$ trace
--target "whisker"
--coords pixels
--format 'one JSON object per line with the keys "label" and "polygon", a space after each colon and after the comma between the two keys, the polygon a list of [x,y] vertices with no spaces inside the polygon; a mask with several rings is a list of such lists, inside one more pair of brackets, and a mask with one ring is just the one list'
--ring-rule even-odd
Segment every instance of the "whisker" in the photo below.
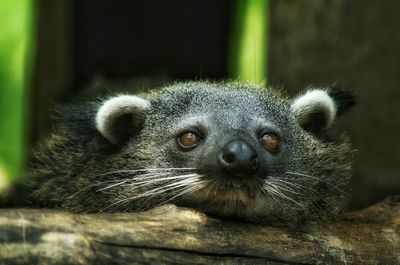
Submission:
{"label": "whisker", "polygon": [[158,206],[159,206],[173,200],[174,199],[180,196],[197,191],[205,187],[209,182],[210,181],[200,181],[198,182],[197,182],[195,187],[191,187],[184,189],[182,189],[182,191],[170,198],[164,201],[157,205]]}
{"label": "whisker", "polygon": [[[90,186],[95,186],[104,184],[105,183],[116,182],[118,183],[115,183],[100,189],[96,190],[96,192],[100,192],[114,187],[119,186],[128,182],[132,182],[137,180],[137,178],[143,179],[142,178],[143,175],[139,175],[134,178],[128,178],[115,180],[102,182],[92,185]],[[151,176],[154,177],[159,177],[164,175],[154,175],[154,173],[152,173]],[[170,175],[170,173],[167,173],[167,175]],[[148,174],[150,174],[149,172]],[[146,173],[145,175],[147,175]],[[120,181],[118,182],[116,181]]]}
{"label": "whisker", "polygon": [[294,191],[294,190],[284,186],[280,185],[282,184],[275,183],[271,183],[274,185],[280,189],[278,190],[282,190],[298,195],[302,194],[301,193]]}
{"label": "whisker", "polygon": [[302,189],[307,188],[303,185],[301,185],[297,183],[293,183],[288,181],[286,181],[280,178],[273,178],[273,181],[276,181],[284,183],[284,184],[292,186],[297,188]]}
{"label": "whisker", "polygon": [[[162,180],[169,180],[183,178],[190,178],[190,177],[198,175],[199,174],[193,173],[189,174],[181,175],[169,177],[161,177],[162,176],[164,175],[158,175],[158,177],[159,177],[161,178],[156,179],[152,178],[151,177],[149,181]],[[140,176],[139,179],[141,180]],[[170,175],[172,174],[167,174]]]}
{"label": "whisker", "polygon": [[93,177],[97,177],[102,176],[113,174],[128,173],[146,172],[153,171],[169,171],[190,170],[194,170],[197,168],[191,168],[187,167],[189,168],[151,168],[135,169],[129,170],[131,169],[123,170],[117,170],[99,174],[95,175],[93,175]]}
{"label": "whisker", "polygon": [[130,180],[123,180],[123,181],[110,185],[100,189],[96,190],[96,192],[100,192],[106,190],[107,190],[114,187],[119,186],[129,181]]}
{"label": "whisker", "polygon": [[[307,187],[303,185],[297,184],[299,183],[294,183],[278,178],[274,178],[274,182],[275,181],[283,183],[290,186],[295,187],[302,192],[297,192],[291,189],[293,192],[298,193],[296,194],[300,196],[302,195],[306,195],[311,201],[316,202],[315,198],[316,197],[312,195],[320,193],[314,189],[312,188],[314,187]],[[280,189],[289,191],[290,192],[292,191],[290,191],[286,189],[288,187],[282,187],[280,184],[276,185],[277,183],[275,182],[275,185],[279,187]]]}
{"label": "whisker", "polygon": [[188,184],[192,184],[194,181],[189,182],[187,181],[182,180],[177,182],[171,183],[167,185],[153,189],[149,191],[145,192],[140,195],[137,197],[146,196],[153,194],[159,194],[172,189],[185,186],[188,186]]}
{"label": "whisker", "polygon": [[[183,187],[183,189],[179,189],[178,192],[182,191],[191,184],[192,187],[194,183],[195,184],[199,182],[198,177],[201,177],[201,175],[195,174],[188,174],[186,175],[176,176],[184,179],[177,182],[174,182],[164,186],[155,188],[134,196],[122,199],[115,202],[102,209],[102,211],[103,211],[111,207],[119,204],[123,204],[140,198],[153,197],[160,194],[164,194],[165,192],[175,190]],[[132,190],[136,189],[135,185]],[[194,180],[193,177],[196,176]]]}
{"label": "whisker", "polygon": [[150,185],[155,183],[169,180],[180,179],[188,179],[192,177],[197,176],[197,174],[189,174],[185,175],[181,175],[179,176],[167,177],[163,178],[153,179],[137,182],[133,182],[128,184],[128,185],[133,187],[133,189]]}
{"label": "whisker", "polygon": [[278,187],[274,184],[272,183],[268,183],[266,190],[274,193],[278,196],[285,199],[289,200],[301,207],[303,208],[304,206],[300,204],[300,203],[288,196],[281,192],[280,191]]}
{"label": "whisker", "polygon": [[325,183],[335,189],[342,193],[347,193],[341,189],[340,188],[325,180],[321,178],[316,177],[309,175],[300,173],[287,171],[286,174],[299,176],[308,178],[318,180]]}
{"label": "whisker", "polygon": [[[143,180],[144,179],[142,175],[141,175],[137,178],[127,179],[123,179],[123,180],[119,182],[105,187],[100,189],[96,190],[96,192],[100,192],[111,188],[119,186],[128,182],[131,182],[127,185],[138,187],[149,185],[153,183],[169,180],[192,177],[190,176],[195,175],[197,174],[189,174],[177,176],[169,177],[160,177],[164,175],[157,174],[159,175],[156,175],[152,174],[150,178],[150,176],[145,176],[149,178],[148,180]],[[142,180],[142,181],[137,182],[137,181],[139,177],[139,180]],[[172,175],[169,173],[167,173],[167,175]]]}

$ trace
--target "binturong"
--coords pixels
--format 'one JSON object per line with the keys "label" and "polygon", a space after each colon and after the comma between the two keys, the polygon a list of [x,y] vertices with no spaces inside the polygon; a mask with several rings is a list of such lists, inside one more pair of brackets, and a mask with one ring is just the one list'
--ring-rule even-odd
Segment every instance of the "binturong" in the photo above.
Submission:
{"label": "binturong", "polygon": [[209,214],[231,219],[238,219],[261,223],[284,224],[294,224],[320,220],[337,215],[342,208],[346,187],[351,175],[351,162],[352,152],[349,140],[345,135],[332,135],[329,129],[337,117],[354,105],[354,96],[346,90],[330,88],[310,88],[295,98],[290,98],[276,90],[251,84],[235,82],[190,82],[176,84],[139,95],[117,95],[87,103],[67,106],[60,109],[56,115],[58,120],[52,133],[37,150],[29,176],[20,185],[25,191],[20,201],[28,202],[33,206],[57,208],[75,212],[108,212],[145,210],[167,203],[194,208]]}

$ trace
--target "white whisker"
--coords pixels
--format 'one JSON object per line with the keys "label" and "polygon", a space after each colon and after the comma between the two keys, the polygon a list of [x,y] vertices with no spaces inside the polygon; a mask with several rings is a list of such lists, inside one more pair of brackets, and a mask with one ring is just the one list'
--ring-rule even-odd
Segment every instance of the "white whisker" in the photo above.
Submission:
{"label": "white whisker", "polygon": [[121,185],[129,181],[127,180],[123,180],[123,181],[110,185],[100,189],[96,190],[96,192],[100,192],[114,187]]}
{"label": "white whisker", "polygon": [[170,198],[164,201],[157,205],[158,206],[159,206],[168,202],[171,201],[176,198],[184,195],[190,193],[192,193],[199,190],[203,188],[207,185],[209,181],[200,181],[196,183],[196,186],[187,188],[186,189],[182,189],[182,191]]}
{"label": "white whisker", "polygon": [[177,176],[171,177],[167,177],[163,178],[161,177],[157,179],[152,179],[144,181],[136,182],[129,183],[127,186],[131,186],[132,188],[132,190],[137,189],[137,188],[147,186],[152,184],[169,180],[182,179],[184,180],[198,175],[196,174],[188,174],[186,175]]}
{"label": "white whisker", "polygon": [[191,168],[187,167],[189,168],[151,168],[135,169],[129,170],[131,169],[123,170],[117,170],[104,173],[95,175],[93,176],[96,177],[103,176],[112,174],[129,173],[145,172],[162,171],[170,171],[189,170],[194,170],[197,168]]}
{"label": "white whisker", "polygon": [[266,186],[266,190],[273,193],[279,197],[289,200],[293,202],[299,206],[302,207],[304,206],[300,204],[300,203],[288,196],[281,192],[278,187],[274,184],[272,183],[268,183]]}
{"label": "white whisker", "polygon": [[121,199],[113,203],[102,209],[103,211],[113,206],[127,203],[135,200],[141,198],[145,198],[149,199],[155,196],[160,195],[166,195],[167,192],[177,192],[173,197],[163,202],[164,203],[177,197],[187,193],[205,187],[199,184],[205,181],[203,181],[198,178],[203,176],[194,173],[192,174],[188,174],[162,178],[156,179],[152,179],[144,181],[128,183],[132,188],[128,191],[131,192],[141,187],[146,186],[164,181],[169,181],[173,180],[180,179],[179,181],[173,182],[151,189],[139,194],[127,198]]}
{"label": "white whisker", "polygon": [[282,186],[281,184],[275,183],[271,183],[281,190],[285,191],[298,195],[300,195],[300,193],[295,191],[292,189],[288,187]]}
{"label": "white whisker", "polygon": [[[145,178],[144,175],[140,175],[137,177],[130,179],[124,179],[121,181],[97,190],[97,192],[99,192],[110,189],[111,188],[119,186],[123,184],[128,183],[128,186],[133,186],[136,188],[148,185],[159,182],[170,180],[185,178],[191,177],[198,174],[189,174],[177,176],[169,177],[161,177],[165,175],[166,174],[160,175],[162,174],[151,174],[149,172]],[[171,175],[171,173],[167,173],[166,176]],[[147,180],[143,180],[147,178],[149,179]],[[100,183],[99,185],[103,184],[104,183]],[[137,181],[137,180],[141,180],[142,181]]]}
{"label": "white whisker", "polygon": [[295,172],[291,172],[289,171],[284,173],[286,173],[286,174],[299,176],[314,179],[323,182],[335,189],[342,193],[346,193],[346,192],[329,182],[321,178],[316,177],[309,175]]}

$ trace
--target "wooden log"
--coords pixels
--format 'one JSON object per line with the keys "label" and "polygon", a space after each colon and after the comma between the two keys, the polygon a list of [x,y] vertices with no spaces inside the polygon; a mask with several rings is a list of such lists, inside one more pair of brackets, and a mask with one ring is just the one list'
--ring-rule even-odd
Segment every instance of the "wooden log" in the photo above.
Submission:
{"label": "wooden log", "polygon": [[274,227],[216,219],[191,209],[177,207],[173,205],[165,205],[147,212],[87,215],[40,209],[0,209],[0,264],[172,264],[400,264],[400,201],[398,197],[391,197],[366,209],[345,215],[342,219],[323,224],[311,224],[295,228]]}

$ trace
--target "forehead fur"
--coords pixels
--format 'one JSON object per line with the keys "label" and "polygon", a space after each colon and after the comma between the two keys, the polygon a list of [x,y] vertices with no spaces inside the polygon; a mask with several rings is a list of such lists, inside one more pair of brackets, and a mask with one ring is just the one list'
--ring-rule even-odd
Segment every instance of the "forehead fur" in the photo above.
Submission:
{"label": "forehead fur", "polygon": [[275,90],[270,89],[251,84],[245,84],[236,82],[218,83],[190,82],[171,86],[151,95],[150,101],[155,112],[161,112],[168,116],[178,117],[184,115],[193,114],[232,113],[237,113],[259,115],[287,116],[290,111],[290,108],[288,99]]}

